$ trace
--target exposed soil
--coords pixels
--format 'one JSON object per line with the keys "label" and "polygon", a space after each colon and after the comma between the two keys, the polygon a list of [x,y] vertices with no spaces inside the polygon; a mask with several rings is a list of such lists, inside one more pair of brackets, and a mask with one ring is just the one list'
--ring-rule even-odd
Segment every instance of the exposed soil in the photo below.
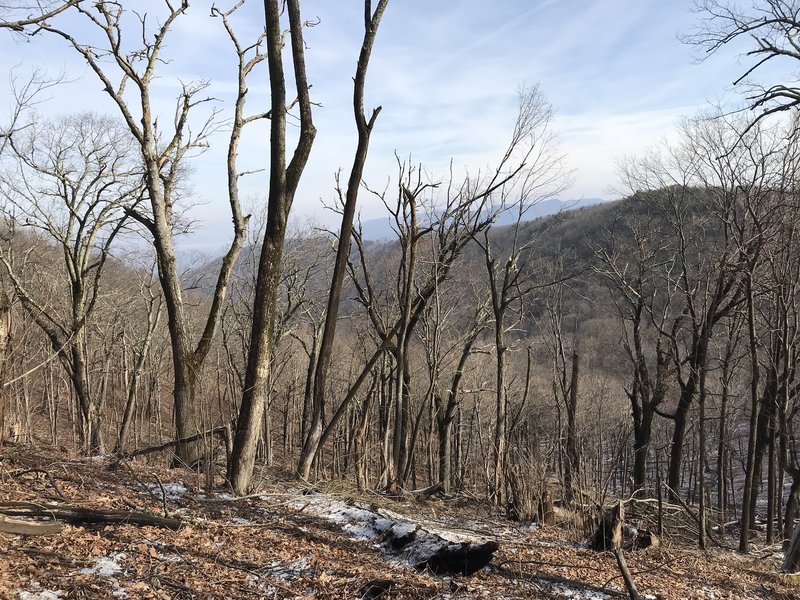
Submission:
{"label": "exposed soil", "polygon": [[[457,499],[398,502],[379,495],[357,495],[354,490],[322,486],[310,491],[276,476],[260,485],[260,496],[234,501],[220,489],[210,492],[202,488],[203,477],[186,470],[170,470],[138,459],[129,463],[71,458],[56,450],[9,445],[0,450],[0,502],[27,502],[123,510],[141,510],[182,519],[186,523],[179,531],[130,525],[68,526],[55,535],[23,536],[0,533],[0,598],[35,600],[86,598],[198,599],[303,598],[349,598],[372,597],[400,598],[626,598],[613,554],[588,550],[581,534],[551,527],[514,524],[490,513],[486,506]],[[652,598],[800,598],[800,587],[778,573],[781,555],[778,548],[755,550],[747,557],[722,549],[703,552],[666,543],[660,547],[627,554],[627,562],[640,592]],[[463,538],[498,541],[500,547],[490,565],[470,577],[440,577],[413,569],[404,555],[387,554],[374,534],[356,523],[348,524],[342,505],[394,515],[430,529]]]}

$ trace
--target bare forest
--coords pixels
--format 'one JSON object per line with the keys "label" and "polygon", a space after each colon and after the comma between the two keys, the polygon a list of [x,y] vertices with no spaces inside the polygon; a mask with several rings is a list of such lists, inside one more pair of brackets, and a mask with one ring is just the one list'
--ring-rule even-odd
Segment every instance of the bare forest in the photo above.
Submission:
{"label": "bare forest", "polygon": [[[537,207],[569,190],[574,168],[561,146],[547,90],[533,82],[520,86],[503,145],[484,168],[435,171],[397,147],[392,171],[367,179],[371,140],[393,98],[366,101],[371,75],[384,67],[373,57],[395,0],[351,2],[361,32],[348,81],[352,146],[330,183],[334,227],[293,220],[293,204],[315,156],[318,111],[307,32],[327,26],[297,0],[216,3],[173,0],[146,2],[0,2],[0,35],[18,40],[20,57],[46,41],[80,58],[102,110],[44,112],[70,76],[20,69],[5,88],[0,137],[0,597],[27,600],[87,598],[800,598],[800,243],[800,83],[800,1],[758,0],[742,8],[724,0],[698,2],[693,30],[675,32],[705,55],[740,53],[737,108],[705,108],[680,122],[670,140],[619,161],[616,200],[540,216]],[[230,103],[212,99],[207,79],[177,80],[169,72],[172,35],[192,9],[225,34]],[[193,227],[193,161],[212,151],[224,161],[227,246],[200,259],[181,252],[181,242]],[[380,206],[392,232],[381,240],[370,237],[359,214],[364,203]],[[267,183],[256,202],[244,198],[243,183],[258,170]],[[240,148],[252,130],[266,138],[263,156],[244,156]],[[157,94],[166,85],[174,102],[165,109]]]}

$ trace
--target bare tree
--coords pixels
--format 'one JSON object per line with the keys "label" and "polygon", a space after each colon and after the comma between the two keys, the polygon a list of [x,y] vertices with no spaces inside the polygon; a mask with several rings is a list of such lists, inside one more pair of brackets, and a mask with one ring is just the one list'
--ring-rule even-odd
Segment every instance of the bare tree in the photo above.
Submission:
{"label": "bare tree", "polygon": [[[511,139],[496,168],[484,175],[468,176],[458,183],[452,173],[448,185],[442,186],[408,175],[419,172],[401,163],[395,204],[379,193],[387,207],[393,207],[398,233],[405,236],[404,265],[400,265],[398,285],[400,303],[396,314],[383,318],[377,312],[376,293],[371,284],[362,244],[361,261],[351,267],[351,277],[377,335],[378,346],[353,382],[325,427],[318,443],[304,449],[299,476],[307,478],[318,453],[345,414],[361,387],[386,352],[396,353],[409,337],[438,286],[449,277],[464,248],[489,228],[502,208],[511,205],[509,198],[519,197],[529,200],[539,193],[555,189],[563,182],[561,155],[555,149],[549,128],[550,108],[537,87],[521,92],[518,113]],[[395,428],[399,417],[402,426],[393,432],[393,444],[400,463],[392,466],[395,486],[399,488],[407,473],[408,464],[403,443],[407,432],[402,425],[404,410],[401,404],[395,415]],[[415,267],[414,248],[423,237],[430,235],[434,241],[432,265],[422,271]],[[408,383],[402,384],[402,374],[395,393],[401,394],[395,401],[400,402]],[[418,218],[417,211],[424,206],[430,206],[426,220]],[[402,373],[402,363],[396,356],[395,367]],[[435,196],[432,190],[444,190]]]}
{"label": "bare tree", "polygon": [[0,295],[0,387],[0,420],[0,447],[4,442],[6,420],[5,419],[7,400],[8,394],[6,381],[8,377],[8,358],[11,348],[10,344],[11,340],[12,322],[11,302],[7,293],[3,292]]}
{"label": "bare tree", "polygon": [[[481,334],[488,327],[490,320],[490,313],[487,301],[476,300],[474,317],[466,335],[459,336],[456,341],[444,350],[442,358],[433,355],[429,362],[435,423],[438,440],[438,483],[443,493],[449,493],[453,481],[453,425],[463,397],[463,380],[470,357],[479,350],[475,346]],[[443,292],[439,290],[434,297],[433,327],[438,329],[443,327],[442,305],[448,303],[441,297]],[[454,351],[457,360],[448,379],[444,379],[444,386],[440,381],[441,377],[440,372],[445,369],[447,360]],[[435,335],[430,335],[429,353],[436,353],[436,338],[443,335],[437,331]],[[461,299],[465,296],[454,289],[449,289],[443,293],[458,294]]]}
{"label": "bare tree", "polygon": [[228,482],[237,493],[243,493],[249,489],[252,478],[257,444],[264,411],[274,345],[274,332],[277,316],[277,297],[280,279],[281,261],[289,214],[300,179],[306,165],[316,133],[312,118],[312,109],[306,73],[302,21],[299,0],[288,0],[286,6],[288,14],[292,64],[300,118],[299,140],[287,165],[286,130],[287,107],[286,78],[283,65],[283,46],[281,12],[278,0],[265,1],[266,19],[266,39],[271,97],[270,126],[270,177],[267,210],[267,224],[260,257],[255,290],[255,300],[244,389],[228,471]]}
{"label": "bare tree", "polygon": [[[10,236],[0,255],[0,260],[24,308],[49,339],[70,378],[80,408],[83,440],[87,450],[93,453],[103,452],[99,406],[91,390],[87,360],[87,326],[99,296],[101,276],[113,242],[129,221],[126,212],[134,210],[142,198],[141,174],[129,133],[122,123],[87,113],[53,122],[41,121],[10,137],[13,159],[0,174],[0,195],[4,203],[2,208]],[[61,314],[59,303],[40,297],[25,282],[25,258],[16,256],[13,233],[19,226],[33,228],[44,235],[43,242],[56,245],[63,257],[69,290],[66,315]]]}
{"label": "bare tree", "polygon": [[[122,361],[125,390],[125,402],[123,414],[119,428],[114,452],[120,454],[124,452],[129,432],[133,419],[138,394],[153,340],[160,323],[163,310],[162,296],[153,289],[156,284],[154,270],[156,265],[152,265],[149,271],[141,274],[139,294],[142,302],[145,306],[145,321],[143,331],[138,332],[137,339],[129,340],[125,328],[121,331],[119,340],[123,352]],[[128,367],[128,354],[132,354],[132,368]],[[131,328],[135,324],[127,323]]]}
{"label": "bare tree", "polygon": [[623,344],[632,372],[631,383],[626,393],[630,401],[634,436],[633,445],[634,457],[633,476],[634,492],[646,487],[648,458],[656,412],[666,399],[672,371],[672,347],[667,334],[671,308],[670,301],[676,288],[662,285],[673,264],[669,248],[663,243],[664,227],[653,215],[631,216],[624,218],[620,213],[607,233],[607,243],[594,251],[600,262],[595,268],[608,282],[612,301],[623,324]]}
{"label": "bare tree", "polygon": [[509,334],[518,326],[523,314],[522,303],[535,286],[529,266],[535,240],[524,238],[520,235],[525,216],[535,203],[559,193],[568,181],[563,156],[558,150],[553,132],[550,127],[553,110],[537,86],[519,92],[520,113],[523,117],[517,124],[513,135],[514,139],[530,138],[525,167],[519,178],[501,189],[494,211],[509,211],[515,218],[507,247],[496,247],[489,230],[484,230],[478,241],[486,270],[493,323],[496,366],[495,373],[495,390],[496,418],[493,445],[493,478],[491,492],[494,503],[499,506],[505,502],[505,479],[509,421],[506,373],[507,352],[509,348]]}
{"label": "bare tree", "polygon": [[[94,35],[91,42],[82,41],[79,36],[48,22],[39,24],[39,30],[59,36],[86,61],[119,111],[138,145],[150,211],[135,210],[129,213],[148,230],[153,240],[168,319],[172,350],[174,385],[173,391],[176,432],[179,439],[190,437],[196,430],[195,412],[196,385],[200,371],[211,348],[224,303],[229,277],[246,237],[247,221],[240,208],[238,194],[237,150],[242,128],[253,120],[266,117],[265,113],[244,116],[247,94],[246,78],[265,57],[261,50],[263,36],[247,46],[241,45],[225,19],[231,13],[214,10],[213,14],[223,19],[236,53],[238,91],[233,109],[228,146],[227,174],[229,203],[233,222],[233,239],[222,260],[204,327],[197,340],[189,326],[181,278],[177,265],[174,240],[181,178],[187,158],[208,146],[210,135],[217,127],[215,111],[197,127],[190,126],[196,109],[211,99],[203,96],[207,82],[181,84],[173,121],[166,126],[154,109],[151,87],[164,60],[162,53],[173,25],[189,9],[189,0],[182,0],[179,4],[165,3],[166,12],[157,19],[148,18],[148,13],[131,13],[115,2],[74,3],[72,10]],[[179,443],[176,448],[176,458],[185,463],[193,460],[199,451],[196,445]],[[131,28],[138,33],[124,36]]]}
{"label": "bare tree", "polygon": [[770,115],[800,107],[800,87],[793,85],[787,77],[787,83],[760,83],[756,77],[767,63],[774,63],[800,60],[800,46],[797,41],[800,34],[800,3],[795,0],[757,0],[746,7],[726,0],[696,0],[695,5],[701,19],[693,32],[683,38],[688,43],[697,45],[712,54],[731,44],[739,42],[743,38],[749,41],[749,46],[743,55],[750,61],[744,72],[733,84],[744,88],[748,108],[756,112],[755,121]]}
{"label": "bare tree", "polygon": [[[368,120],[364,108],[364,91],[369,62],[381,19],[389,0],[379,0],[374,12],[371,8],[371,0],[366,0],[364,6],[364,34],[354,81],[353,105],[358,137],[357,146],[344,198],[339,187],[340,202],[342,200],[342,217],[335,262],[317,359],[314,364],[313,387],[310,428],[305,440],[302,455],[305,461],[319,443],[323,427],[322,417],[325,405],[326,383],[335,336],[342,290],[350,251],[353,225],[371,134],[381,108],[374,109]],[[307,465],[301,464],[298,471],[302,473],[308,470]]]}

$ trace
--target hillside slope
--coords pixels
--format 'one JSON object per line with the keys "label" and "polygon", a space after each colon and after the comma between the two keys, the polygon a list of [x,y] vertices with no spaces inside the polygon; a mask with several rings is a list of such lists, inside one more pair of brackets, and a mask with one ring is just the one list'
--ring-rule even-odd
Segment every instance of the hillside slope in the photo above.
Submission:
{"label": "hillside slope", "polygon": [[[144,510],[179,518],[185,522],[179,531],[129,525],[97,526],[66,526],[60,534],[34,537],[0,534],[0,597],[24,600],[48,600],[75,598],[209,599],[284,598],[347,598],[374,597],[366,589],[392,588],[386,598],[617,598],[625,596],[612,554],[589,551],[581,532],[511,523],[487,513],[484,507],[456,499],[397,502],[379,495],[360,496],[353,489],[308,490],[289,483],[261,483],[259,496],[237,499],[201,488],[201,476],[182,470],[166,470],[140,462],[118,463],[108,460],[70,460],[53,450],[8,445],[0,455],[0,506],[12,502]],[[628,554],[628,562],[641,592],[649,598],[795,598],[793,587],[773,573],[781,557],[770,552],[747,558],[722,549],[704,553],[668,545]],[[463,536],[495,539],[501,545],[491,564],[471,577],[441,577],[415,571],[402,556],[389,556],[381,550],[377,540],[342,516],[354,512],[346,507],[362,507],[402,517],[421,526]]]}

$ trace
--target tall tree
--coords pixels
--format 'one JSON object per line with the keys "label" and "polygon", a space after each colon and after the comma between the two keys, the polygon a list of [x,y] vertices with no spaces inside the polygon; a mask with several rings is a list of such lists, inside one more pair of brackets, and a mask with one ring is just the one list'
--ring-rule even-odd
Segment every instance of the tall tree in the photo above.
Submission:
{"label": "tall tree", "polygon": [[[211,348],[225,300],[228,281],[246,236],[247,220],[240,207],[238,193],[237,149],[242,129],[248,122],[268,116],[263,112],[245,117],[244,110],[248,92],[246,78],[265,57],[261,50],[261,38],[244,47],[231,35],[237,59],[237,92],[230,127],[227,168],[228,198],[233,224],[233,238],[221,262],[204,326],[197,339],[189,324],[182,283],[175,254],[175,241],[182,174],[189,156],[208,147],[210,134],[216,129],[215,112],[198,126],[191,124],[197,108],[210,100],[202,95],[208,83],[181,83],[173,121],[165,125],[154,107],[152,86],[165,59],[163,52],[173,26],[189,9],[189,0],[165,4],[165,12],[154,19],[147,14],[128,11],[119,3],[102,1],[74,4],[69,11],[87,27],[81,34],[56,26],[56,19],[39,24],[38,31],[47,32],[60,37],[85,60],[116,107],[136,141],[142,165],[149,210],[134,210],[129,213],[150,232],[157,258],[159,279],[163,290],[172,350],[174,415],[177,438],[184,439],[196,432],[196,401],[198,376]],[[175,460],[186,463],[196,458],[200,450],[196,445],[178,443]],[[82,33],[93,41],[82,41]]]}
{"label": "tall tree", "polygon": [[244,493],[250,488],[258,440],[264,412],[274,344],[274,332],[277,316],[277,300],[281,262],[289,214],[300,179],[308,160],[316,133],[312,118],[312,109],[306,72],[302,20],[299,0],[287,0],[291,55],[300,121],[299,140],[287,165],[286,124],[288,109],[286,93],[286,79],[283,63],[283,30],[279,0],[266,0],[265,7],[267,56],[271,97],[270,124],[270,172],[266,228],[262,245],[255,288],[255,300],[242,402],[239,413],[233,447],[228,467],[228,481],[236,493]]}
{"label": "tall tree", "polygon": [[309,371],[313,371],[313,389],[310,426],[305,440],[298,472],[302,475],[310,470],[309,460],[313,457],[313,449],[317,447],[323,431],[323,415],[325,404],[326,385],[335,336],[342,290],[351,244],[354,218],[372,131],[382,107],[375,108],[368,119],[365,113],[364,100],[366,77],[372,50],[383,14],[388,4],[388,0],[379,0],[374,12],[371,8],[371,0],[364,0],[364,33],[354,81],[353,106],[358,138],[354,159],[343,198],[340,187],[339,192],[342,208],[342,216],[337,245],[337,250],[325,317],[316,361],[309,364]]}
{"label": "tall tree", "polygon": [[623,346],[631,367],[631,382],[626,392],[631,404],[634,455],[633,480],[635,491],[644,489],[647,482],[650,445],[656,412],[666,399],[672,368],[672,346],[669,342],[667,322],[671,314],[670,303],[676,288],[662,285],[673,263],[669,248],[663,244],[664,223],[643,211],[642,215],[619,215],[607,233],[606,243],[594,251],[600,262],[595,268],[608,282],[612,302],[623,325]]}
{"label": "tall tree", "polygon": [[566,183],[563,154],[559,153],[550,124],[554,112],[539,88],[535,86],[520,93],[520,114],[525,116],[518,124],[513,137],[531,136],[535,151],[528,155],[524,173],[514,184],[514,190],[504,189],[494,210],[510,213],[515,218],[510,235],[510,242],[504,245],[495,243],[489,230],[485,229],[477,242],[480,248],[487,278],[491,311],[493,319],[495,361],[495,424],[493,444],[493,468],[492,495],[496,505],[502,505],[505,500],[506,464],[508,437],[508,408],[506,364],[510,341],[509,335],[522,319],[522,303],[535,286],[530,269],[534,240],[521,236],[521,227],[527,213],[537,202],[557,194]]}

